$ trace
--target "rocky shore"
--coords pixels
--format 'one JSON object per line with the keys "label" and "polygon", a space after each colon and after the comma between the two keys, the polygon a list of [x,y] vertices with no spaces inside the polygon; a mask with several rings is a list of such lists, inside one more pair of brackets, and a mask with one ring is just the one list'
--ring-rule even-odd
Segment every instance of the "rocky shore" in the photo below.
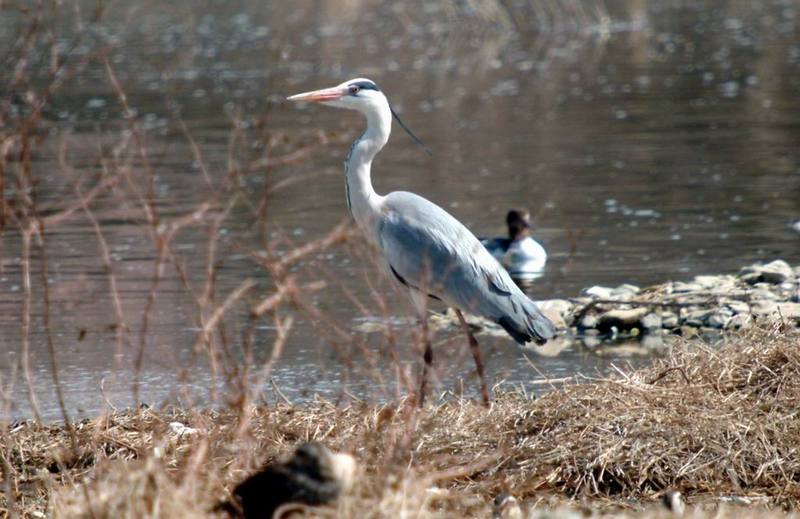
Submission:
{"label": "rocky shore", "polygon": [[[780,259],[764,264],[755,264],[743,267],[737,274],[699,275],[688,281],[671,281],[644,288],[629,284],[622,284],[616,287],[594,286],[584,289],[578,297],[537,301],[540,308],[556,325],[562,336],[562,343],[578,342],[591,349],[605,343],[637,339],[647,348],[659,348],[670,335],[691,338],[697,336],[713,338],[729,330],[745,330],[757,323],[775,321],[786,327],[800,327],[800,265],[794,267]],[[483,333],[502,335],[504,330],[493,323],[472,317],[469,322]],[[444,316],[436,315],[431,318],[434,327],[452,327],[458,325],[455,315],[448,311]]]}
{"label": "rocky shore", "polygon": [[800,322],[800,266],[793,267],[783,260],[776,260],[766,264],[755,264],[744,267],[736,275],[700,275],[689,281],[668,282],[645,288],[625,284],[614,287],[595,286],[585,289],[579,297],[567,300],[552,300],[540,302],[541,306],[561,329],[571,329],[577,335],[612,337],[621,335],[673,333],[688,337],[704,332],[748,328],[756,322],[764,320],[781,320],[786,326],[798,326]]}

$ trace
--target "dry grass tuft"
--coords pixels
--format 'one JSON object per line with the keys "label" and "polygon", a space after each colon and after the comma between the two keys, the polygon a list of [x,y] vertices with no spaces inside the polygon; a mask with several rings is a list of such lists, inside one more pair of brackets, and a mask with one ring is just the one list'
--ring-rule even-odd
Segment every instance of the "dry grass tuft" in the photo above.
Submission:
{"label": "dry grass tuft", "polygon": [[[796,407],[800,397],[800,332],[784,333],[762,329],[733,338],[718,350],[688,340],[655,366],[603,379],[581,379],[534,400],[520,394],[498,394],[489,411],[474,402],[448,399],[419,411],[401,402],[377,407],[358,403],[342,408],[321,400],[306,406],[250,407],[243,411],[156,411],[145,409],[108,415],[76,425],[77,454],[64,427],[20,423],[8,429],[1,445],[10,465],[17,508],[29,517],[35,511],[57,517],[207,517],[232,486],[264,462],[285,454],[300,440],[320,440],[335,450],[353,452],[364,467],[353,491],[332,508],[312,511],[323,516],[372,517],[411,515],[426,517],[484,516],[491,514],[492,498],[503,491],[513,494],[526,506],[537,510],[560,506],[637,514],[639,509],[659,510],[656,502],[667,489],[681,490],[691,505],[712,506],[723,516],[740,516],[737,508],[717,510],[721,498],[734,495],[741,502],[794,508],[800,493],[800,418]],[[190,427],[181,432],[171,421]]]}

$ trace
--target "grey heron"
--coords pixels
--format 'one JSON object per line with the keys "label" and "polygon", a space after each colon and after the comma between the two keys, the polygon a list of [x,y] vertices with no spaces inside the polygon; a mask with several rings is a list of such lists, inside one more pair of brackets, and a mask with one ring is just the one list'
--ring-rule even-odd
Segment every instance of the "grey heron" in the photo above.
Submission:
{"label": "grey heron", "polygon": [[521,344],[533,341],[541,345],[555,335],[554,326],[516,285],[505,270],[466,227],[442,208],[422,197],[409,192],[399,191],[383,196],[374,191],[371,180],[371,165],[374,158],[389,140],[393,115],[416,142],[421,143],[396,115],[384,94],[372,80],[356,78],[330,88],[302,93],[286,98],[291,101],[317,102],[330,106],[358,111],[366,117],[367,129],[352,145],[345,161],[345,176],[347,205],[358,227],[380,255],[387,274],[408,289],[422,326],[424,346],[424,364],[418,403],[422,405],[433,355],[427,324],[426,309],[428,296],[437,299],[454,308],[467,337],[480,381],[483,403],[488,406],[489,396],[478,343],[463,316],[462,310],[491,320],[503,327],[514,340]]}
{"label": "grey heron", "polygon": [[485,239],[481,241],[489,252],[506,268],[513,278],[533,279],[542,275],[547,261],[547,254],[543,246],[530,236],[531,227],[529,213],[526,209],[519,208],[509,210],[506,217],[506,222],[508,229],[508,237]]}

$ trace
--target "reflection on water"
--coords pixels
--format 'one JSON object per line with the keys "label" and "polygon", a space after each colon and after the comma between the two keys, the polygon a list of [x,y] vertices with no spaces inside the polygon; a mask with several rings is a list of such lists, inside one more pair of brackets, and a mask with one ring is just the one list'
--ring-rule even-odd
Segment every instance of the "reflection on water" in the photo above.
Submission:
{"label": "reflection on water", "polygon": [[[433,6],[359,1],[255,2],[244,0],[195,8],[173,1],[131,9],[119,6],[75,53],[87,55],[95,44],[112,39],[117,45],[109,58],[149,139],[158,206],[164,220],[185,214],[210,193],[198,161],[179,121],[199,146],[208,176],[220,180],[235,162],[244,191],[256,206],[267,184],[295,175],[308,181],[289,183],[267,203],[271,232],[299,244],[321,236],[346,214],[340,161],[361,124],[356,115],[319,107],[284,106],[282,94],[334,84],[353,76],[374,78],[412,129],[435,151],[429,158],[401,133],[396,133],[373,167],[378,192],[404,189],[420,193],[449,210],[479,235],[503,235],[505,212],[512,207],[530,207],[534,234],[550,253],[546,273],[530,290],[535,298],[569,297],[588,285],[646,284],[711,272],[728,272],[752,261],[777,257],[798,262],[798,236],[791,228],[800,213],[800,124],[800,45],[797,41],[798,5],[788,2],[621,2],[608,23],[575,31],[530,32],[463,27]],[[116,406],[129,404],[131,354],[117,348],[107,281],[93,228],[85,217],[76,217],[47,232],[53,340],[69,407],[90,413],[104,406],[99,387]],[[110,158],[125,126],[102,65],[90,66],[55,98],[44,114],[56,134],[34,161],[41,180],[40,206],[53,211],[67,204],[72,182],[57,166],[58,148],[65,146],[71,166],[79,171],[99,170],[98,153]],[[343,353],[299,316],[272,380],[288,399],[297,400],[316,394],[392,397],[395,374],[364,352],[381,348],[383,335],[364,333],[363,344]],[[212,374],[204,355],[194,348],[197,338],[196,306],[175,269],[167,269],[149,331],[142,375],[142,399],[152,402],[204,398]],[[154,255],[148,230],[134,210],[111,193],[94,203],[117,274],[124,312],[137,329],[149,294]],[[353,305],[350,296],[372,304],[372,285],[387,295],[390,316],[409,316],[404,296],[378,281],[369,263],[338,250],[314,259],[306,274],[335,280],[314,302],[348,328],[383,315]],[[492,378],[516,385],[547,377],[608,372],[612,363],[628,363],[626,351],[557,344],[558,356],[532,356],[535,367],[504,337],[483,337]],[[18,370],[22,293],[19,234],[10,226],[0,237],[0,348],[7,353],[0,362],[4,380],[15,379],[15,415],[28,412]],[[247,276],[269,290],[268,277],[246,256],[258,241],[247,211],[237,209],[222,225],[216,293],[228,294]],[[265,127],[308,141],[321,128],[335,141],[305,161],[276,171],[259,167]],[[41,308],[36,308],[31,338],[31,365],[45,415],[56,416]],[[189,280],[204,280],[206,230],[189,227],[175,242]],[[438,360],[448,367],[441,388],[459,390],[458,375],[469,369],[462,338],[439,337]],[[236,124],[254,145],[232,157],[231,128]],[[275,330],[258,329],[255,361],[264,361]],[[228,340],[238,338],[242,327],[231,318]],[[408,325],[399,331],[398,343],[409,343]],[[405,350],[403,362],[416,363],[415,353]],[[13,29],[14,20],[7,17],[0,25]]]}

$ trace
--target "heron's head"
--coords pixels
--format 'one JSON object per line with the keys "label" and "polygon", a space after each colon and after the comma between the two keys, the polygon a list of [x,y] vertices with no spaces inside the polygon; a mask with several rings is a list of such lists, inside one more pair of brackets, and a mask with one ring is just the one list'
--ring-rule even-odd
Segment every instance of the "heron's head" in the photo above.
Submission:
{"label": "heron's head", "polygon": [[334,87],[297,94],[286,98],[290,101],[318,102],[330,106],[355,110],[359,111],[365,114],[387,110],[389,106],[387,99],[373,80],[362,78],[357,78],[349,80]]}
{"label": "heron's head", "polygon": [[403,122],[390,106],[386,97],[378,87],[374,81],[364,78],[354,78],[334,87],[297,94],[286,98],[290,101],[318,102],[330,106],[349,109],[358,111],[365,115],[369,120],[383,123],[388,130],[391,124],[392,116],[398,123],[412,138],[418,144],[430,155],[431,151],[419,139]]}

